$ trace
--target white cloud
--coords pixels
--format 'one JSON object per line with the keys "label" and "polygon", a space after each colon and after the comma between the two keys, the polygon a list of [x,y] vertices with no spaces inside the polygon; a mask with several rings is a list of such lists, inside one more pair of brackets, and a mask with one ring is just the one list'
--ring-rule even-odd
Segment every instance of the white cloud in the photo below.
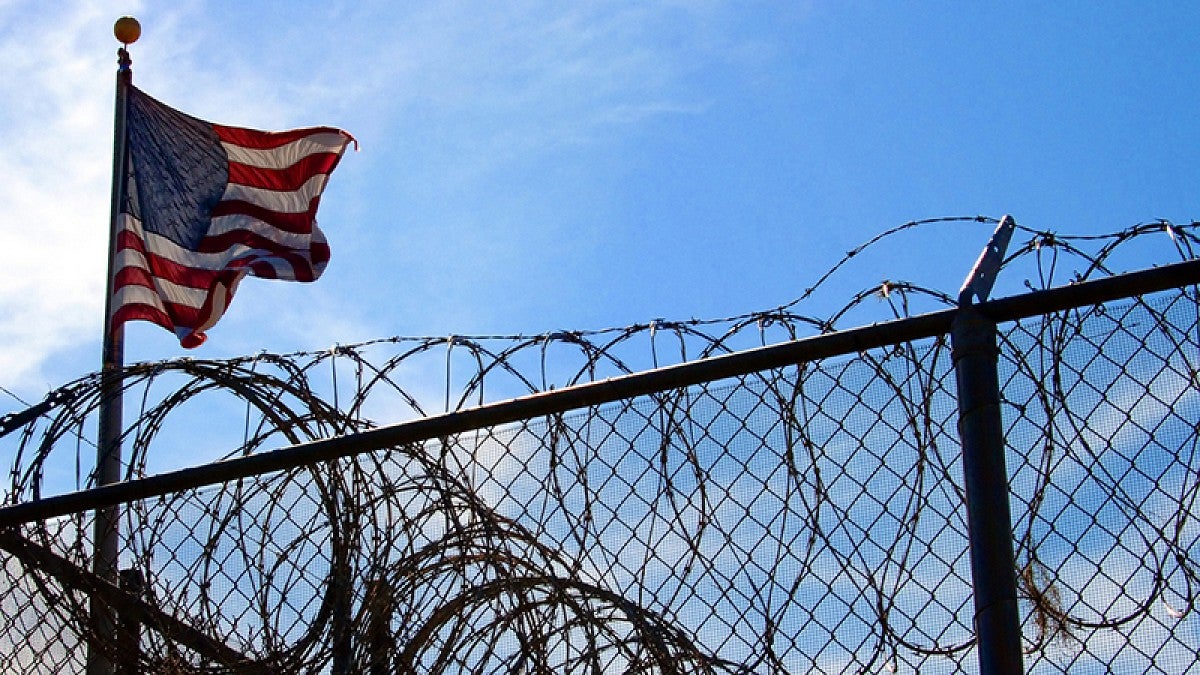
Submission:
{"label": "white cloud", "polygon": [[[343,225],[329,230],[338,266],[349,247],[334,229],[358,236],[355,265],[388,274],[396,259],[391,230],[405,217],[436,221],[437,236],[460,244],[473,237],[495,252],[494,229],[513,230],[504,241],[556,245],[561,237],[560,212],[548,203],[512,211],[513,165],[530,165],[550,150],[611,143],[649,119],[704,112],[707,93],[688,87],[689,76],[729,53],[720,4],[699,6],[521,3],[490,4],[443,2],[411,8],[375,3],[289,8],[286,21],[275,8],[250,4],[220,6],[186,1],[165,9],[80,1],[50,11],[29,2],[0,3],[0,25],[21,26],[0,32],[0,56],[13,74],[0,82],[8,140],[0,155],[10,177],[0,188],[6,208],[0,219],[0,368],[4,386],[18,391],[79,375],[54,371],[53,360],[74,350],[99,350],[111,168],[113,86],[116,44],[110,32],[115,17],[136,13],[143,24],[142,38],[132,48],[135,83],[168,104],[200,117],[230,124],[271,128],[328,123],[346,127],[363,141],[364,152],[345,161],[369,169],[341,169],[323,209],[322,224]],[[227,344],[255,343],[272,350],[311,348],[316,340],[347,342],[407,328],[393,317],[407,307],[379,308],[378,290],[348,292],[331,273],[321,290],[346,301],[318,300],[291,306],[288,327],[314,326],[313,333],[262,344],[261,334],[281,335],[275,327]],[[426,185],[451,205],[431,213],[392,203],[402,183],[410,190]],[[130,361],[147,358],[169,344],[167,339],[132,346]],[[430,309],[456,316],[480,315],[472,308],[443,303]],[[455,194],[482,194],[507,200],[453,204]],[[493,262],[517,265],[515,249]],[[480,222],[498,218],[492,230],[481,230]],[[428,162],[414,170],[414,152]],[[224,323],[213,333],[232,335]]]}
{"label": "white cloud", "polygon": [[7,386],[19,388],[37,380],[47,359],[60,350],[80,344],[98,334],[103,308],[104,251],[109,217],[109,178],[111,167],[113,84],[115,44],[102,49],[104,36],[94,37],[100,12],[94,5],[75,6],[62,13],[49,14],[10,4],[1,8],[9,25],[22,24],[22,30],[6,34],[0,44],[0,57],[9,67],[9,76],[0,81],[0,95],[8,104],[0,115],[8,141],[0,150],[0,162],[6,167],[7,179],[0,184],[0,199],[6,206],[0,218],[0,265],[4,280],[0,294],[0,368]]}

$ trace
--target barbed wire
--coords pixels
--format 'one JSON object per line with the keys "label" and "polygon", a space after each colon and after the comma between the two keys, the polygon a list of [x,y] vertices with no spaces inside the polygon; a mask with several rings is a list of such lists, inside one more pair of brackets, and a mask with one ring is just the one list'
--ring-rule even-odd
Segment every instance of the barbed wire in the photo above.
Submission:
{"label": "barbed wire", "polygon": [[[956,452],[949,346],[939,339],[754,376],[426,443],[130,504],[124,509],[122,563],[141,577],[152,612],[138,659],[151,672],[298,672],[338,662],[359,672],[607,672],[793,672],[819,667],[812,653],[831,648],[852,670],[865,671],[967,653],[974,645]],[[208,461],[369,429],[378,425],[841,329],[861,314],[893,320],[955,305],[955,294],[900,280],[870,285],[824,316],[809,316],[798,309],[862,253],[912,229],[999,221],[970,215],[914,221],[889,229],[843,256],[797,299],[769,310],[713,319],[659,320],[617,328],[524,335],[389,337],[317,351],[139,363],[124,368],[121,384],[130,418],[122,432],[124,480],[154,474],[169,460]],[[1005,390],[1005,405],[1019,412],[1013,430],[1038,434],[1014,473],[1031,486],[1019,517],[1017,544],[1030,653],[1068,642],[1080,631],[1141,626],[1157,603],[1180,617],[1194,616],[1197,525],[1190,513],[1200,491],[1200,465],[1192,455],[1164,461],[1178,489],[1167,502],[1179,507],[1165,523],[1145,503],[1151,493],[1122,486],[1122,474],[1087,469],[1092,505],[1129,523],[1113,537],[1143,555],[1128,574],[1128,600],[1091,610],[1090,577],[1063,579],[1055,525],[1064,515],[1055,480],[1066,467],[1108,460],[1090,432],[1096,408],[1076,409],[1087,366],[1069,361],[1072,340],[1104,344],[1085,330],[1108,310],[1087,308],[1018,326],[1005,339],[1004,356],[1029,392]],[[0,419],[13,458],[6,504],[92,486],[92,435],[101,400],[101,374],[92,373],[60,387],[35,404]],[[90,513],[21,528],[31,548],[6,565],[0,597],[13,611],[0,633],[16,631],[22,613],[45,612],[62,631],[62,643],[104,641],[90,628],[86,574],[54,572],[38,562],[47,550],[77,571],[90,569]],[[1108,234],[1066,236],[1022,226],[1000,274],[1034,290],[1114,274],[1132,241],[1151,245],[1154,264],[1195,257],[1198,224],[1155,221]],[[1161,359],[1196,388],[1195,330],[1139,300],[1143,329],[1123,329],[1132,337],[1170,337]],[[66,647],[39,655],[48,673],[79,656]],[[180,635],[165,619],[184,622],[215,642]],[[821,636],[824,647],[796,644],[800,634]],[[201,428],[223,446],[199,448]],[[1179,446],[1196,451],[1195,425]],[[811,592],[815,609],[797,606]]]}

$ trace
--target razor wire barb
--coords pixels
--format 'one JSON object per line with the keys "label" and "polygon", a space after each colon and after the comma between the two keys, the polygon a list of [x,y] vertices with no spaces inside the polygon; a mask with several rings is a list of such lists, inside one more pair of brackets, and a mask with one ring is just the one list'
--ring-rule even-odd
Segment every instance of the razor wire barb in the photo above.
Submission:
{"label": "razor wire barb", "polygon": [[[970,672],[974,636],[949,340],[937,337],[550,416],[125,504],[122,515],[124,588],[89,576],[91,513],[28,524],[1,537],[0,642],[29,673],[80,669],[80,643],[119,648],[89,627],[88,595],[100,592],[135,616],[136,649],[111,653],[147,672],[652,672],[657,673]],[[1119,661],[1162,673],[1197,659],[1196,646],[1174,627],[1195,631],[1200,526],[1193,514],[1200,488],[1196,291],[1185,287],[1169,297],[1079,308],[1004,327],[1001,337],[1001,372],[1014,498],[1014,531],[1029,669],[1055,671]],[[369,429],[374,426],[846,328],[861,315],[896,320],[956,304],[952,294],[898,279],[872,284],[823,317],[799,310],[865,251],[910,230],[999,221],[973,216],[912,221],[886,231],[846,254],[797,299],[773,309],[710,320],[657,320],[625,327],[531,335],[391,337],[319,351],[138,363],[123,369],[125,479],[150,475],[178,462],[211,461]],[[100,373],[72,381],[0,421],[12,466],[5,504],[91,487],[92,432],[100,402]],[[1021,226],[999,277],[1038,290],[1119,272],[1124,251],[1146,244],[1155,263],[1195,258],[1198,225],[1155,221],[1106,235],[1066,236]]]}

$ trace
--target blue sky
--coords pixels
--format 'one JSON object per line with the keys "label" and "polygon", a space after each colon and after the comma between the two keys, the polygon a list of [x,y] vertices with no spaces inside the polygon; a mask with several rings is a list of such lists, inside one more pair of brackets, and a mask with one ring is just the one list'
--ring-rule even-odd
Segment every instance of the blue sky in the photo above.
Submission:
{"label": "blue sky", "polygon": [[[127,3],[0,0],[0,57],[6,65],[0,121],[6,133],[0,244],[0,386],[28,399],[98,367],[110,188],[115,18],[135,14],[144,36],[132,48],[135,84],[176,108],[224,124],[273,129],[320,124],[344,127],[361,141],[332,177],[318,218],[334,249],[330,268],[316,285],[246,280],[229,312],[201,349],[184,353],[171,334],[145,322],[127,328],[127,361],[312,349],[393,335],[508,334],[621,326],[655,319],[715,318],[777,306],[796,298],[845,252],[884,230],[914,219],[954,215],[1014,216],[1024,226],[1076,234],[1109,232],[1158,217],[1185,223],[1198,218],[1196,150],[1199,66],[1192,43],[1198,13],[1184,3],[580,2],[229,2]],[[827,304],[800,308],[805,314],[828,315],[854,292],[888,278],[955,291],[991,232],[990,224],[930,226],[894,239],[833,284]]]}
{"label": "blue sky", "polygon": [[[345,127],[361,142],[333,175],[319,214],[334,260],[315,285],[245,280],[230,311],[199,350],[183,351],[171,334],[145,322],[127,327],[127,361],[316,349],[392,335],[505,334],[594,329],[665,319],[714,318],[774,307],[795,299],[848,251],[884,230],[925,217],[1013,214],[1024,226],[1070,234],[1105,233],[1161,218],[1181,223],[1197,220],[1200,59],[1194,45],[1200,10],[1180,2],[1026,3],[802,1],[484,2],[113,2],[0,0],[1,124],[3,128],[0,228],[0,413],[99,366],[110,184],[116,17],[134,13],[144,29],[133,49],[135,83],[152,95],[186,112],[225,124],[272,129],[321,124]],[[992,230],[989,224],[953,223],[907,231],[860,257],[799,312],[825,317],[862,289],[890,278],[955,292]],[[163,465],[197,461],[195,443]]]}

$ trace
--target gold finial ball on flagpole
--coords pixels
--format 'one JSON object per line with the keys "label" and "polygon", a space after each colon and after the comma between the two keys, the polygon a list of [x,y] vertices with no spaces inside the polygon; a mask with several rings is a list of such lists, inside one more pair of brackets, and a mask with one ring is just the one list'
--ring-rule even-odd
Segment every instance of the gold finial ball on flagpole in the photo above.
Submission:
{"label": "gold finial ball on flagpole", "polygon": [[114,36],[123,44],[128,45],[137,41],[140,36],[141,30],[140,24],[133,16],[123,16],[116,21],[114,25]]}

